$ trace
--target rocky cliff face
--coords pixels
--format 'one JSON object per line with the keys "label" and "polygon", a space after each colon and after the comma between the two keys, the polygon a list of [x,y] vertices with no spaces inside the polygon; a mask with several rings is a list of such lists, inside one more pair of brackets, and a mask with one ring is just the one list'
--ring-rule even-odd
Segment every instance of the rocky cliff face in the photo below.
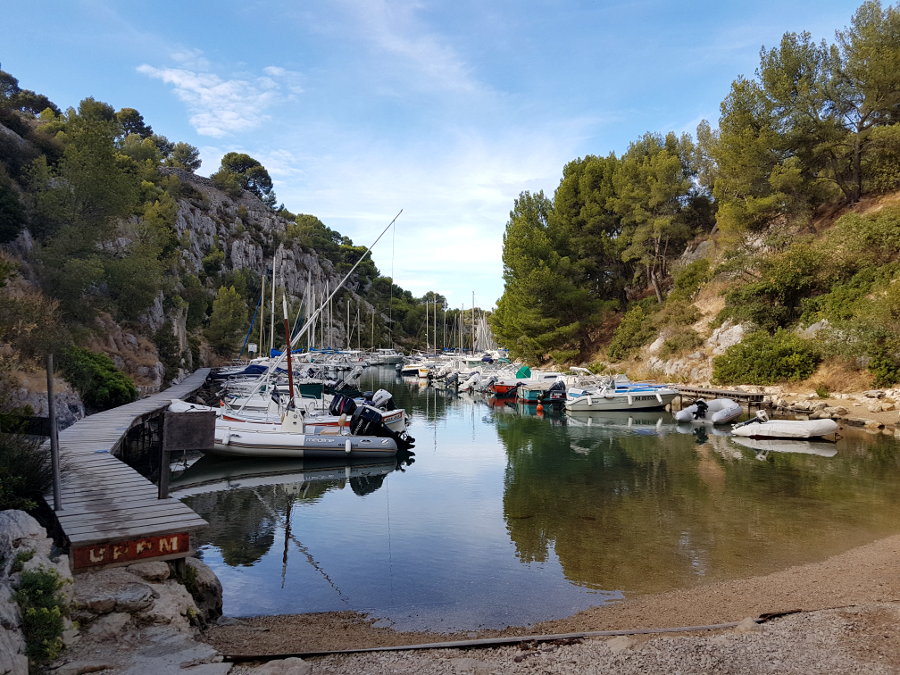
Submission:
{"label": "rocky cliff face", "polygon": [[[175,227],[177,236],[182,243],[181,260],[186,273],[201,276],[205,258],[217,249],[223,251],[222,273],[242,270],[271,279],[273,261],[277,261],[277,284],[286,286],[291,305],[296,307],[310,286],[313,297],[322,297],[328,289],[333,289],[342,279],[330,261],[302,248],[299,244],[284,240],[290,222],[268,209],[258,198],[246,191],[237,199],[233,199],[214,186],[211,180],[177,169],[162,169],[167,173],[175,175],[193,190],[193,196],[179,200]],[[143,319],[150,334],[155,332],[168,320],[173,327],[182,353],[190,354],[187,342],[186,313],[178,308],[164,309],[172,304],[161,296]],[[331,329],[333,342],[345,332],[339,317]],[[144,372],[157,387],[162,386],[160,365],[158,376]],[[183,365],[188,371],[197,365],[189,361]]]}

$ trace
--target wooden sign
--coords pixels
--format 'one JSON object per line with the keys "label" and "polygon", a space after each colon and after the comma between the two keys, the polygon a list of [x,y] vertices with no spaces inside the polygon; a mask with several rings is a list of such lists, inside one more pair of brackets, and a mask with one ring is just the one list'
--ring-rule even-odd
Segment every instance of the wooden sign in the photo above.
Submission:
{"label": "wooden sign", "polygon": [[212,448],[214,444],[216,413],[212,411],[196,411],[177,413],[167,411],[164,416],[163,449],[167,451],[194,450],[203,450]]}
{"label": "wooden sign", "polygon": [[77,570],[91,567],[120,564],[155,558],[165,558],[184,557],[191,552],[189,532],[145,537],[133,540],[116,541],[72,548],[73,569]]}

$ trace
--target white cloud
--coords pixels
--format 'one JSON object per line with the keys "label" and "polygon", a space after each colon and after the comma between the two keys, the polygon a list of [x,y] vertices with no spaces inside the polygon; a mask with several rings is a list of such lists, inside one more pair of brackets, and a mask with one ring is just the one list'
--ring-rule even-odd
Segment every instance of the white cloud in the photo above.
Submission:
{"label": "white cloud", "polygon": [[[348,12],[357,21],[360,40],[366,41],[378,51],[396,58],[402,71],[416,75],[415,89],[444,90],[455,94],[477,92],[483,87],[472,75],[472,69],[450,43],[417,17],[417,12],[423,8],[422,2],[404,2],[381,0],[348,0],[343,3]],[[406,86],[411,84],[407,79]]]}
{"label": "white cloud", "polygon": [[[176,60],[194,63],[199,68],[159,68],[145,64],[138,67],[138,72],[171,85],[176,96],[185,103],[190,113],[190,123],[200,135],[216,137],[255,129],[270,119],[267,110],[279,101],[301,91],[297,83],[299,75],[283,68],[271,67],[265,69],[266,75],[254,78],[224,79],[208,71],[208,64],[198,50],[188,50],[175,55]],[[285,82],[287,93],[281,91]]]}

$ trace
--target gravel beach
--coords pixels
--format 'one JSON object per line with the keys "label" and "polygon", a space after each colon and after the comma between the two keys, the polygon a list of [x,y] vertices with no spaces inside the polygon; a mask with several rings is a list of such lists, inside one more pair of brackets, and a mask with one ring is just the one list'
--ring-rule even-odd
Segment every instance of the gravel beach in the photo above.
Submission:
{"label": "gravel beach", "polygon": [[[627,596],[623,603],[591,609],[562,620],[480,633],[451,634],[403,633],[373,626],[366,618],[349,613],[261,617],[228,621],[207,631],[206,640],[226,655],[282,655],[272,659],[238,664],[232,673],[568,673],[572,672],[799,673],[900,673],[900,534],[849,550],[820,562],[796,566],[767,575],[710,584],[653,595]],[[524,636],[616,630],[685,627],[737,622],[736,626],[721,630],[523,642],[507,646],[485,648],[414,650],[287,658],[291,654],[508,636]],[[758,625],[754,620],[762,614],[787,612]]]}

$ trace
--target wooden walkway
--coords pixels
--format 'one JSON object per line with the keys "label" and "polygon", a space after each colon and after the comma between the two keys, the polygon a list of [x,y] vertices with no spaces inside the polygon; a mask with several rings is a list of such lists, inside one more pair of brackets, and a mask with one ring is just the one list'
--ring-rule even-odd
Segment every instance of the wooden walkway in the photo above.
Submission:
{"label": "wooden walkway", "polygon": [[760,393],[750,393],[741,391],[716,389],[674,385],[673,388],[683,396],[687,395],[706,398],[728,398],[738,402],[742,402],[748,404],[748,410],[751,405],[758,407],[764,401],[764,394]]}
{"label": "wooden walkway", "polygon": [[[61,510],[55,512],[58,523],[70,545],[70,557],[73,569],[112,564],[144,558],[161,559],[183,557],[190,552],[189,533],[209,524],[176,498],[157,499],[158,487],[113,455],[128,431],[166,408],[173,398],[186,398],[204,384],[210,369],[200,369],[177,385],[144,399],[86,417],[59,433],[61,472]],[[52,491],[44,497],[51,508],[54,502]]]}

